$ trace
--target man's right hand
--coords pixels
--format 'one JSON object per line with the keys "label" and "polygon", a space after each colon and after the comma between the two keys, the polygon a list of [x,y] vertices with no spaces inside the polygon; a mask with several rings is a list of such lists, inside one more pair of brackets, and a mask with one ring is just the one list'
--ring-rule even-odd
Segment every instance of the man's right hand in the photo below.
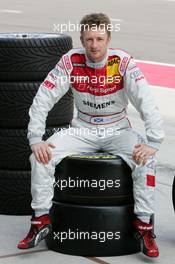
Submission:
{"label": "man's right hand", "polygon": [[50,147],[52,148],[56,148],[54,147],[56,146],[51,143],[44,141],[46,142],[42,142],[34,144],[31,145],[31,148],[38,162],[45,164],[47,164],[50,160],[52,158],[52,154],[50,148]]}

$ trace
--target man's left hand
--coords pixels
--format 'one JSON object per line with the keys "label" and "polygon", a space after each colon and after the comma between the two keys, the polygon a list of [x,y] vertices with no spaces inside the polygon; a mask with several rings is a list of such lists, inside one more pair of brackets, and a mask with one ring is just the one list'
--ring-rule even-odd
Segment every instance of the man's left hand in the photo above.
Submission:
{"label": "man's left hand", "polygon": [[138,144],[134,146],[136,147],[135,148],[133,152],[133,159],[138,165],[143,164],[141,165],[145,165],[149,157],[155,155],[155,154],[157,151],[157,149],[155,149],[145,144]]}

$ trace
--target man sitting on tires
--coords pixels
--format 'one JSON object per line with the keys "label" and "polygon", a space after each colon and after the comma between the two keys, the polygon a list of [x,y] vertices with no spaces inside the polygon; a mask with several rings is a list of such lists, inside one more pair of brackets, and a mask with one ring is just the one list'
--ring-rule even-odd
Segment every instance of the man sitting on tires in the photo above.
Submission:
{"label": "man sitting on tires", "polygon": [[[136,232],[136,236],[140,242],[143,253],[150,257],[157,257],[159,253],[153,232],[153,226],[150,220],[151,216],[154,212],[155,170],[155,155],[164,136],[162,128],[162,119],[152,97],[150,90],[144,76],[135,63],[132,57],[127,53],[120,49],[112,49],[108,48],[111,38],[111,23],[108,17],[100,13],[87,15],[80,22],[81,33],[80,37],[83,47],[79,49],[73,49],[63,56],[46,78],[40,86],[29,111],[30,119],[28,127],[28,137],[33,154],[30,156],[31,168],[31,185],[32,201],[31,205],[35,213],[31,220],[31,227],[27,236],[18,244],[18,248],[25,249],[36,246],[47,234],[51,232],[51,222],[49,218],[49,210],[52,204],[55,166],[65,157],[72,154],[78,154],[84,152],[93,152],[99,150],[103,150],[119,156],[125,160],[132,170],[134,201],[135,199],[134,210],[136,218],[133,224]],[[45,123],[48,113],[56,102],[68,91],[70,84],[74,97],[76,107],[78,111],[77,116],[72,122],[72,127],[66,129],[66,133],[61,131],[57,132],[45,141],[42,141],[42,137],[45,131]],[[138,132],[134,131],[127,117],[126,109],[128,104],[129,100],[138,111],[145,124],[146,138],[145,140]]]}

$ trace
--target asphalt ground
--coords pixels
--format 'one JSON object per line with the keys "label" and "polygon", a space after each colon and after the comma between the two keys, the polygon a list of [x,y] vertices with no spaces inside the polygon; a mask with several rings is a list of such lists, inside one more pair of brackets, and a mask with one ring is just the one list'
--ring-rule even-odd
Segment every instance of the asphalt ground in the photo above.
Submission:
{"label": "asphalt ground", "polygon": [[[175,0],[126,0],[90,1],[51,0],[47,2],[39,0],[38,1],[14,0],[0,1],[0,32],[54,32],[59,33],[58,28],[63,24],[78,23],[82,16],[91,12],[103,12],[109,15],[113,22],[119,24],[121,30],[117,32],[112,32],[112,38],[111,47],[120,47],[126,50],[133,55],[136,59],[166,63],[175,64],[174,26],[175,22]],[[47,249],[44,240],[37,248],[26,251],[19,251],[16,247],[17,242],[24,236],[29,227],[29,222],[30,216],[10,216],[0,215],[0,264],[13,263],[24,263],[28,264],[39,263],[60,263],[67,264],[71,262],[76,264],[101,263],[120,263],[123,261],[126,263],[175,263],[175,254],[174,250],[175,242],[175,217],[173,208],[171,195],[173,178],[175,174],[175,103],[175,89],[171,89],[150,86],[154,94],[157,104],[164,119],[164,125],[166,137],[157,156],[158,160],[156,199],[156,224],[155,229],[160,250],[160,257],[153,261],[143,256],[140,253],[126,256],[116,257],[93,258],[89,259],[81,257],[71,256],[54,252]],[[129,114],[133,126],[140,131],[144,131],[143,125],[134,109],[130,105]],[[61,33],[66,33],[72,36],[74,41],[74,47],[80,46],[79,35],[79,31],[70,31],[67,26],[68,30]]]}

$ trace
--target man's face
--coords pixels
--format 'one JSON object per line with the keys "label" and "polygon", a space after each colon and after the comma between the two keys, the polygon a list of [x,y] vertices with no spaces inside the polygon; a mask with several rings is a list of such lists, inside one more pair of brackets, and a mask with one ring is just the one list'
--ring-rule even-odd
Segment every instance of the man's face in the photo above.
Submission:
{"label": "man's face", "polygon": [[83,31],[81,36],[80,39],[82,43],[82,44],[86,50],[86,55],[87,53],[88,58],[94,62],[99,62],[104,59],[105,56],[107,51],[108,45],[111,39],[107,32],[100,28],[95,30],[90,29],[90,30]]}

